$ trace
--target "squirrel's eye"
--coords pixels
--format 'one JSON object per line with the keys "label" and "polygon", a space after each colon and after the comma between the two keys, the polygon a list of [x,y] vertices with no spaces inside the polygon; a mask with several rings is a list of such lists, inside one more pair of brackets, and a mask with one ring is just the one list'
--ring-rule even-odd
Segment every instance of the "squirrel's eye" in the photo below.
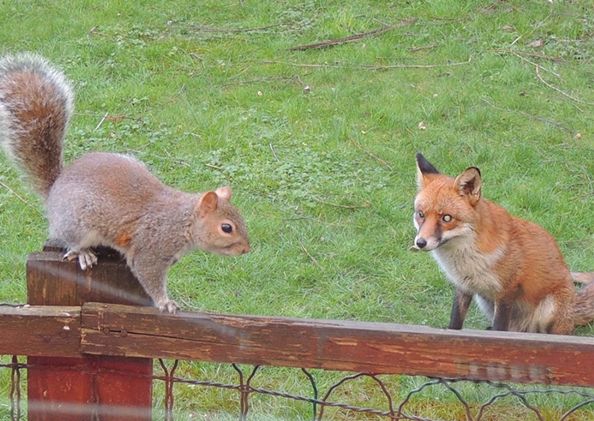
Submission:
{"label": "squirrel's eye", "polygon": [[227,223],[223,223],[221,226],[222,231],[226,233],[231,233],[233,230],[233,226]]}
{"label": "squirrel's eye", "polygon": [[442,220],[447,223],[452,221],[453,217],[450,215],[448,214],[446,214],[442,216]]}
{"label": "squirrel's eye", "polygon": [[424,218],[425,216],[423,212],[419,210],[418,212],[417,210],[417,214],[419,218]]}

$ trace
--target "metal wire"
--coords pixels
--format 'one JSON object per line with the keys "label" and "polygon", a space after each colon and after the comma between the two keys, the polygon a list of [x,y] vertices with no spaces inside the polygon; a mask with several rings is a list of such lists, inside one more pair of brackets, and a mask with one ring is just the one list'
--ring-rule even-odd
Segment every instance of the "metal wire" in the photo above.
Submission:
{"label": "metal wire", "polygon": [[[406,407],[414,396],[432,387],[441,387],[451,393],[459,403],[467,421],[479,421],[488,419],[487,411],[495,402],[506,397],[515,397],[522,406],[534,414],[537,420],[545,420],[542,411],[529,401],[529,396],[548,395],[574,395],[584,400],[570,408],[557,419],[564,421],[581,409],[589,405],[594,405],[594,393],[573,389],[550,388],[546,389],[530,389],[526,390],[518,389],[509,384],[489,381],[472,381],[461,379],[430,378],[425,383],[407,393],[396,410],[394,403],[395,399],[382,377],[396,377],[394,376],[382,376],[366,373],[360,373],[348,374],[329,386],[322,398],[318,398],[319,388],[313,374],[305,369],[300,369],[305,373],[314,392],[314,396],[310,397],[256,387],[251,386],[251,382],[256,375],[263,372],[260,366],[255,365],[246,381],[244,371],[233,363],[232,366],[239,376],[239,384],[229,384],[183,378],[173,378],[173,382],[236,390],[240,391],[240,411],[239,420],[248,420],[250,394],[259,394],[308,403],[312,405],[312,420],[317,421],[322,420],[325,415],[325,408],[335,408],[360,414],[364,416],[373,415],[392,420],[434,421],[434,419],[405,412]],[[356,406],[343,402],[334,402],[329,400],[335,391],[349,382],[362,377],[370,378],[385,398],[387,403],[387,409],[372,408]],[[485,402],[470,402],[454,385],[461,383],[480,384],[503,392],[496,393]]]}
{"label": "metal wire", "polygon": [[173,391],[174,381],[174,374],[179,364],[179,360],[174,360],[172,367],[168,369],[163,359],[159,359],[159,363],[165,374],[164,380],[165,382],[165,395],[164,399],[166,414],[166,421],[173,421],[173,412],[174,396]]}
{"label": "metal wire", "polygon": [[9,395],[11,406],[10,414],[11,416],[11,420],[19,420],[21,416],[20,401],[21,403],[21,383],[20,369],[23,366],[19,364],[17,356],[12,356],[12,363],[10,364],[11,372],[11,383]]}
{"label": "metal wire", "polygon": [[[345,416],[349,419],[373,416],[390,420],[436,421],[435,419],[423,415],[418,408],[413,407],[413,399],[420,402],[424,399],[430,401],[440,391],[432,389],[438,388],[451,394],[461,411],[460,415],[450,415],[468,421],[485,421],[493,417],[492,410],[498,401],[508,398],[515,398],[514,411],[518,408],[523,408],[539,420],[552,419],[550,415],[545,415],[547,408],[540,408],[534,403],[535,397],[552,395],[567,396],[568,401],[565,408],[557,409],[559,421],[567,421],[571,419],[594,419],[594,411],[584,412],[590,407],[594,407],[594,390],[582,388],[544,388],[520,386],[486,380],[482,381],[472,381],[460,379],[429,378],[421,384],[407,391],[392,391],[388,379],[399,379],[407,376],[391,376],[366,373],[348,373],[325,387],[325,393],[320,393],[319,377],[327,381],[329,376],[324,373],[313,373],[306,369],[299,369],[305,375],[303,391],[310,388],[312,395],[308,396],[253,386],[253,381],[257,378],[265,377],[270,367],[229,365],[237,373],[237,382],[225,383],[184,377],[177,375],[182,364],[179,360],[168,361],[158,360],[163,375],[130,375],[150,378],[154,381],[163,381],[165,385],[164,403],[165,407],[165,420],[172,421],[177,410],[174,406],[175,386],[182,384],[238,391],[239,397],[239,420],[248,421],[250,412],[252,395],[260,395],[311,404],[311,420],[318,421],[328,418],[335,419],[336,415],[327,413],[330,407],[345,412]],[[384,407],[363,407],[335,400],[339,390],[358,379],[368,379],[371,383],[365,387],[371,393],[375,388],[378,398],[384,402]],[[0,369],[10,369],[10,382],[9,395],[11,420],[16,421],[22,419],[21,407],[22,371],[34,366],[19,362],[14,355],[9,363],[0,364]],[[468,388],[458,388],[463,384],[475,384],[485,388],[485,392],[493,390],[489,397],[482,401],[478,398],[468,398]],[[352,393],[352,387],[345,390],[344,397]],[[94,402],[99,409],[100,402]]]}

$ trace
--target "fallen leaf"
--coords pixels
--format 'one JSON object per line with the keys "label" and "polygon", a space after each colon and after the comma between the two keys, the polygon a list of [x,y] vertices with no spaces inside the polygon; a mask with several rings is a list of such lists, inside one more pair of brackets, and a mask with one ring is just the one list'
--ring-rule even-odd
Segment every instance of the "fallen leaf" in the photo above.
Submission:
{"label": "fallen leaf", "polygon": [[544,41],[541,39],[538,39],[534,40],[529,43],[528,42],[528,47],[535,48],[539,48],[544,46]]}

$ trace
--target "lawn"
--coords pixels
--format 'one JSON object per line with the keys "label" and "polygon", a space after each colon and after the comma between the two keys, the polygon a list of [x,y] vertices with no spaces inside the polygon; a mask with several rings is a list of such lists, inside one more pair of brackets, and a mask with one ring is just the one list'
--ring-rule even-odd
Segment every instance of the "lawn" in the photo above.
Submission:
{"label": "lawn", "polygon": [[[419,150],[441,170],[454,176],[470,165],[479,166],[483,175],[483,194],[519,216],[539,223],[555,236],[572,270],[594,270],[594,13],[591,1],[356,1],[112,1],[0,2],[0,54],[25,50],[39,52],[62,68],[76,87],[76,110],[66,141],[67,161],[91,150],[134,153],[168,184],[187,191],[201,191],[231,184],[235,203],[245,216],[252,243],[252,253],[238,258],[226,258],[195,252],[182,259],[169,273],[170,295],[187,310],[422,324],[437,327],[446,327],[453,292],[430,255],[408,251],[413,239],[412,202],[416,191],[414,154]],[[2,155],[0,159],[0,302],[23,303],[26,299],[24,266],[27,254],[40,249],[48,232],[41,205]],[[380,29],[384,32],[324,48],[292,48]],[[487,325],[482,315],[473,310],[465,327],[482,329]],[[594,328],[580,328],[578,334],[593,335]]]}

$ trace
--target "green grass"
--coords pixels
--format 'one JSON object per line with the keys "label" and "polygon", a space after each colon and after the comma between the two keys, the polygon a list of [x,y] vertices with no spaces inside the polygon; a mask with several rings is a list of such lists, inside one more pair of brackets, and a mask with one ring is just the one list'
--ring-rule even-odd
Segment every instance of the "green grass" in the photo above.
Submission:
{"label": "green grass", "polygon": [[[178,1],[126,1],[0,2],[0,54],[27,50],[41,53],[62,68],[76,86],[76,111],[67,138],[67,160],[93,150],[133,152],[169,184],[188,191],[202,191],[229,183],[234,188],[234,200],[247,220],[254,251],[239,258],[224,258],[195,252],[182,259],[169,273],[171,295],[186,309],[282,316],[365,320],[446,326],[453,292],[429,255],[407,251],[415,234],[411,219],[415,182],[414,152],[421,151],[442,171],[454,175],[472,164],[482,168],[485,196],[507,207],[513,213],[541,224],[555,236],[572,270],[594,270],[594,14],[589,1],[558,2],[530,1],[456,1],[446,0],[397,2],[355,1]],[[40,249],[47,235],[40,202],[23,184],[4,156],[0,158],[0,238],[0,302],[25,302],[26,296],[24,266],[27,254]],[[290,47],[346,36],[401,22],[400,26],[380,36],[322,50],[288,51]],[[487,322],[474,310],[465,326],[482,330]],[[177,402],[192,408],[192,392],[183,392]],[[578,329],[577,334],[593,335],[594,327]],[[533,47],[535,39],[543,41],[543,47]]]}

